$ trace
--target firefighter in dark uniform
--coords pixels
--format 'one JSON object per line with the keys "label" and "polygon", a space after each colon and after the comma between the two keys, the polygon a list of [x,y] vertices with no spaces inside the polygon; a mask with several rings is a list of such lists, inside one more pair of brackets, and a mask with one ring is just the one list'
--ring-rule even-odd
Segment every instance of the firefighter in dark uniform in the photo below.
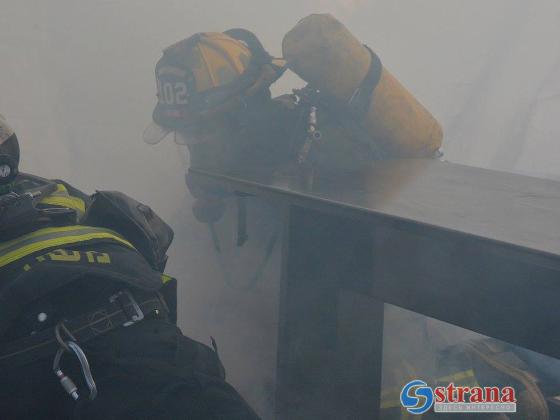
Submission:
{"label": "firefighter in dark uniform", "polygon": [[[144,131],[144,140],[151,145],[157,143],[172,132],[176,143],[188,146],[191,167],[222,171],[242,167],[252,167],[256,164],[264,168],[271,168],[290,160],[292,152],[290,145],[277,140],[288,136],[285,128],[293,125],[293,110],[276,100],[271,101],[269,86],[283,74],[285,61],[272,58],[252,33],[241,29],[237,29],[222,33],[203,33],[188,38],[168,47],[156,66],[156,74],[158,103],[153,112],[153,123]],[[223,211],[221,192],[207,185],[199,185],[187,174],[187,184],[196,201],[193,210],[200,221],[217,220]]]}
{"label": "firefighter in dark uniform", "polygon": [[[306,74],[324,89],[328,81],[338,83],[361,62],[369,62],[362,80],[344,103],[333,97],[340,89],[331,85],[331,96],[311,83],[289,95],[271,98],[269,87],[284,71],[287,63],[271,57],[252,33],[235,28],[222,34],[208,33],[197,34],[167,48],[156,66],[158,102],[153,114],[153,124],[144,132],[144,140],[152,145],[174,132],[176,143],[188,145],[191,168],[226,174],[231,171],[258,170],[273,176],[280,172],[299,173],[304,181],[310,181],[316,171],[337,177],[352,176],[379,159],[440,157],[441,129],[430,114],[387,72],[373,52],[354,39],[338,21],[328,15],[313,15],[302,20],[284,39],[284,55],[291,60],[291,68],[306,80]],[[514,384],[520,394],[517,418],[547,419],[549,415],[546,401],[528,364],[509,346],[494,340],[476,337],[457,345],[433,348],[438,360],[430,372],[421,372],[437,383],[451,380],[458,384]],[[196,201],[192,209],[200,221],[213,223],[223,215],[224,192],[219,185],[197,181],[187,173],[187,184]],[[404,379],[417,377],[413,366],[404,370],[398,359],[393,369],[398,382],[384,388],[383,418],[407,418],[398,398]],[[356,62],[332,63],[336,56],[355,58]],[[338,76],[310,75],[311,69]],[[432,322],[415,317],[413,322]],[[328,51],[332,46],[340,51]]]}
{"label": "firefighter in dark uniform", "polygon": [[[442,136],[441,127],[429,112],[388,73],[375,53],[355,41],[367,61],[362,76],[347,105],[321,87],[310,82],[306,87],[272,99],[270,87],[288,68],[297,71],[295,64],[302,61],[302,56],[290,61],[273,58],[264,48],[256,36],[247,30],[237,28],[220,33],[198,33],[166,48],[155,69],[158,101],[152,116],[153,123],[144,131],[144,140],[151,145],[157,143],[170,133],[174,134],[175,142],[188,146],[191,168],[227,173],[234,170],[256,169],[272,175],[277,172],[326,173],[355,173],[379,159],[439,156]],[[198,185],[187,174],[187,184],[193,196],[200,201],[194,205],[196,210],[219,196],[219,191],[207,185]],[[367,124],[372,118],[380,120],[372,133]],[[314,63],[319,72],[327,72],[327,68]],[[295,43],[306,44],[305,38],[298,37]],[[382,107],[384,113],[377,112],[376,107]],[[329,49],[319,45],[318,50]],[[328,56],[337,56],[327,50]],[[371,118],[367,112],[375,112]]]}
{"label": "firefighter in dark uniform", "polygon": [[18,172],[19,148],[16,136],[3,117],[0,121],[0,375],[0,418],[7,419],[254,419],[259,418],[235,390],[225,382],[225,374],[216,350],[183,336],[176,326],[176,280],[163,274],[167,251],[174,233],[150,208],[118,192],[101,191],[89,197],[62,181],[53,181]]}

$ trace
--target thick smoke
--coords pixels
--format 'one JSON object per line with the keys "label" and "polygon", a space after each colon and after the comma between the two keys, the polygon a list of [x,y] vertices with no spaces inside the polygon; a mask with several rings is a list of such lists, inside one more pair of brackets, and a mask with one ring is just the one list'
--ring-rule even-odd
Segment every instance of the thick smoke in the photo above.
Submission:
{"label": "thick smoke", "polygon": [[[22,170],[49,177],[61,177],[90,193],[97,189],[120,189],[154,207],[176,230],[176,241],[170,252],[169,272],[179,278],[180,323],[185,333],[207,343],[210,335],[216,336],[231,380],[264,415],[269,414],[269,388],[274,376],[274,296],[278,278],[278,255],[276,251],[260,288],[247,293],[225,289],[206,227],[197,223],[190,213],[191,200],[183,183],[184,160],[171,140],[151,148],[141,141],[142,130],[148,125],[155,99],[154,66],[164,47],[197,31],[220,31],[233,27],[246,27],[256,32],[273,55],[279,55],[282,36],[302,17],[313,12],[330,12],[340,17],[355,35],[377,51],[386,66],[429,108],[442,124],[446,133],[444,147],[449,161],[549,177],[560,177],[557,161],[560,131],[560,47],[560,3],[554,0],[527,1],[523,0],[426,0],[418,3],[402,0],[320,0],[263,2],[259,0],[225,1],[165,1],[123,0],[84,2],[61,0],[41,2],[29,0],[4,0],[0,17],[0,56],[3,62],[0,77],[0,112],[8,118],[22,139]],[[282,93],[302,83],[290,74],[274,86],[274,93]],[[221,227],[224,238],[231,238],[231,220],[226,218]],[[244,264],[254,263],[254,258],[240,250]]]}

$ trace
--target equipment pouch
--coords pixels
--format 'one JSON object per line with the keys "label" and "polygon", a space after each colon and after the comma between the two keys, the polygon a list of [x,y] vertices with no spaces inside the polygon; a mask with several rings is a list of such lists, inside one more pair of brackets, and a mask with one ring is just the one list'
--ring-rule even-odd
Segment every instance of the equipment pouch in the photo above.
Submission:
{"label": "equipment pouch", "polygon": [[166,252],[173,239],[173,230],[149,207],[135,200],[120,192],[112,191],[98,191],[93,195],[91,203],[82,222],[82,225],[108,228],[119,233],[132,243],[137,250],[143,255],[153,268],[160,272],[164,270],[167,259]]}

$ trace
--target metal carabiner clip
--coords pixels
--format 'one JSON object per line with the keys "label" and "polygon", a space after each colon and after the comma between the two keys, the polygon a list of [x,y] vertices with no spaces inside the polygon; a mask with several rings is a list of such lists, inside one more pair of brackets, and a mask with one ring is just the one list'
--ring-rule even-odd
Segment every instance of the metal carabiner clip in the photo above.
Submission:
{"label": "metal carabiner clip", "polygon": [[[62,355],[66,352],[73,352],[76,356],[80,364],[82,372],[90,392],[89,397],[90,401],[95,399],[97,395],[97,387],[92,375],[88,360],[80,346],[76,342],[75,338],[68,330],[63,323],[59,323],[55,328],[55,334],[60,346],[55,356],[53,363],[53,370],[55,374],[59,379],[62,387],[74,400],[78,400],[79,396],[77,387],[71,378],[64,374],[60,366]],[[65,333],[72,339],[64,341],[60,334],[60,328],[64,328]]]}

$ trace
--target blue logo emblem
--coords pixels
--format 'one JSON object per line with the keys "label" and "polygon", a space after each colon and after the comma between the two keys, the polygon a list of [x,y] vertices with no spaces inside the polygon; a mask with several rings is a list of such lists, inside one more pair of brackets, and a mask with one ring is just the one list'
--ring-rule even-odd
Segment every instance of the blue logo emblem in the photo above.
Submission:
{"label": "blue logo emblem", "polygon": [[419,380],[413,380],[406,384],[403,388],[400,395],[400,400],[403,407],[406,408],[409,413],[418,415],[426,413],[432,406],[434,401],[433,391],[427,384],[426,382]]}

